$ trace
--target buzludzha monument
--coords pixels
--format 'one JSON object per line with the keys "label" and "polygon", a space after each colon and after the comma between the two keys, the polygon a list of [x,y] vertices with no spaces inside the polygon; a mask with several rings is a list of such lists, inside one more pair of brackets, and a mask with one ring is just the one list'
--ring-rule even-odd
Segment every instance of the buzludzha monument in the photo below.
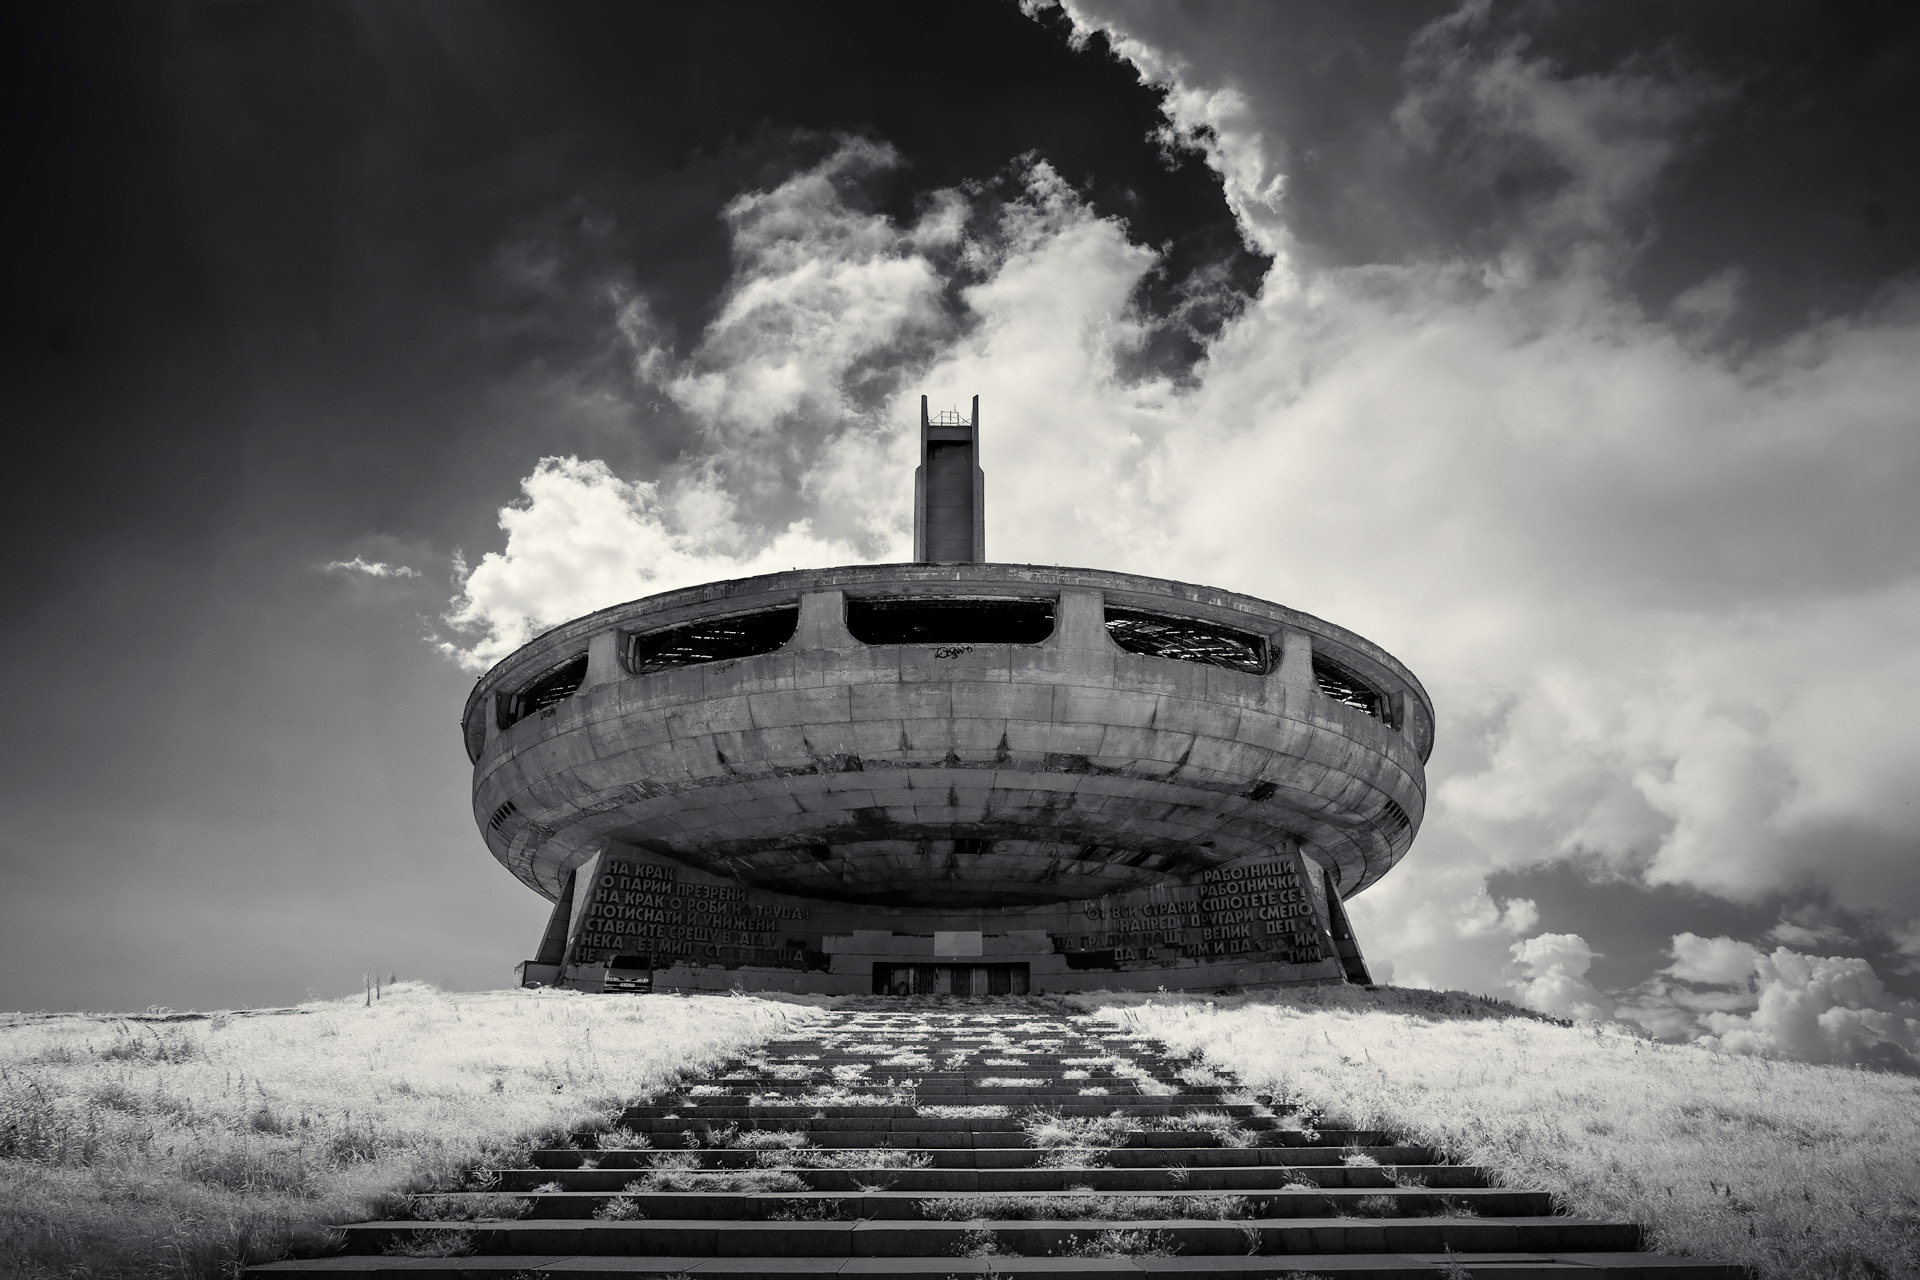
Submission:
{"label": "buzludzha monument", "polygon": [[977,396],[970,417],[922,412],[913,563],[790,571],[671,591],[602,610],[549,630],[479,679],[462,718],[478,825],[495,858],[555,905],[536,957],[522,965],[522,982],[590,990],[715,989],[962,995],[1370,981],[1341,903],[1385,875],[1407,853],[1422,817],[1434,721],[1430,698],[1406,666],[1363,637],[1309,615],[1235,592],[1118,572],[987,562]]}

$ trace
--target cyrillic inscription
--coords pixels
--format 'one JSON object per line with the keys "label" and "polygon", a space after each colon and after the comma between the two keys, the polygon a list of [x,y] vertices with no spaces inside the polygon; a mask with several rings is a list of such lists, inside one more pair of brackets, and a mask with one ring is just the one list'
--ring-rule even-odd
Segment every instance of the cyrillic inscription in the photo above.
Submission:
{"label": "cyrillic inscription", "polygon": [[812,914],[807,907],[769,901],[745,888],[683,878],[676,867],[608,859],[600,868],[574,948],[574,961],[587,964],[617,954],[651,955],[655,969],[682,963],[805,967],[808,957],[804,949],[785,945],[789,931]]}
{"label": "cyrillic inscription", "polygon": [[1071,955],[1100,956],[1104,964],[1127,965],[1187,958],[1201,959],[1234,958],[1310,963],[1324,959],[1323,932],[1311,901],[1312,886],[1295,855],[1209,871],[1195,884],[1155,891],[1144,899],[1139,895],[1089,900],[1083,908],[1087,928],[1071,935],[1054,935],[1055,949]]}

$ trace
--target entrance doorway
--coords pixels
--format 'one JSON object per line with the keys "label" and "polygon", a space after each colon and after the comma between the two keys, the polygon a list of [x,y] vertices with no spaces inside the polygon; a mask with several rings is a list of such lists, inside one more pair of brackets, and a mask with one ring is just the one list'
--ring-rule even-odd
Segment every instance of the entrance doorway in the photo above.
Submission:
{"label": "entrance doorway", "polygon": [[1027,995],[1030,989],[1029,965],[1025,963],[989,964],[876,964],[873,970],[873,994],[907,996],[990,996]]}

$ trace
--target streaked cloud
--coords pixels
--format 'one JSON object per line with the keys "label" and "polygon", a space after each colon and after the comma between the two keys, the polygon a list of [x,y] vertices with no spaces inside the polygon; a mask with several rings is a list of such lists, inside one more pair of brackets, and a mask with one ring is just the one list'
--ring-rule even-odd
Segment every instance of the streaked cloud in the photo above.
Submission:
{"label": "streaked cloud", "polygon": [[338,571],[361,575],[372,578],[410,578],[420,576],[416,570],[408,566],[367,560],[356,555],[353,559],[332,561],[323,566],[326,571]]}

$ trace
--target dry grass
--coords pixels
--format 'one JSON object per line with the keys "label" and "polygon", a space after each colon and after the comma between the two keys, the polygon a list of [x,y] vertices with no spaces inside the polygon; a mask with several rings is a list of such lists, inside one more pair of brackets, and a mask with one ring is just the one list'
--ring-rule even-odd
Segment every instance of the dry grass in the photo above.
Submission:
{"label": "dry grass", "polygon": [[922,1217],[943,1220],[1054,1220],[1117,1221],[1151,1219],[1229,1219],[1247,1217],[1250,1211],[1246,1197],[1219,1194],[1184,1196],[1175,1201],[1167,1197],[1118,1194],[1083,1193],[1079,1194],[993,1194],[928,1198],[919,1203]]}
{"label": "dry grass", "polygon": [[267,1013],[155,1018],[41,1014],[0,1018],[0,1273],[30,1277],[225,1277],[238,1264],[327,1247],[330,1225],[405,1212],[405,1193],[467,1185],[470,1173],[514,1160],[529,1142],[604,1124],[614,1109],[817,1017],[805,1006],[768,1000],[720,997],[620,1000],[543,990],[444,995],[422,984],[402,983],[368,1008],[359,997]]}
{"label": "dry grass", "polygon": [[1653,1042],[1619,1028],[1563,1025],[1470,997],[1386,989],[1332,989],[1210,1000],[1164,996],[1091,996],[1078,1001],[1122,1027],[1162,1038],[1174,1052],[1198,1051],[1251,1086],[1358,1128],[1385,1128],[1440,1149],[1457,1162],[1486,1165],[1505,1185],[1549,1189],[1572,1212],[1644,1222],[1659,1250],[1747,1264],[1768,1280],[1871,1280],[1920,1275],[1920,1080],[1903,1075],[1776,1061]]}

